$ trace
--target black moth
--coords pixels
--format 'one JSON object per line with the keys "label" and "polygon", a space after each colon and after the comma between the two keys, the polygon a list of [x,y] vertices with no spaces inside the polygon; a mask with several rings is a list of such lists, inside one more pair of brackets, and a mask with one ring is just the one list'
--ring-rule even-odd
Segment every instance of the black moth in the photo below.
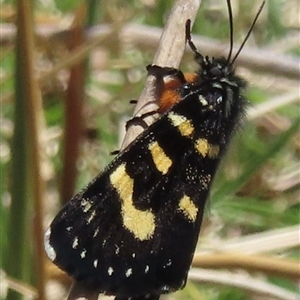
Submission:
{"label": "black moth", "polygon": [[115,158],[104,171],[68,202],[55,218],[45,234],[45,248],[49,257],[55,264],[74,278],[77,283],[94,293],[104,293],[108,295],[114,295],[116,300],[159,299],[161,294],[172,292],[184,287],[197,242],[206,200],[219,163],[244,113],[246,102],[242,94],[245,84],[243,80],[235,75],[232,65],[247,39],[265,2],[263,2],[243,43],[235,56],[231,61],[232,45],[232,18],[230,1],[227,0],[230,20],[231,44],[228,58],[216,59],[200,55],[190,38],[190,21],[186,27],[188,43],[193,51],[200,68],[192,81],[187,80],[180,70],[155,66],[148,66],[149,72],[175,76],[181,82],[176,92],[180,99],[164,113],[130,145]]}

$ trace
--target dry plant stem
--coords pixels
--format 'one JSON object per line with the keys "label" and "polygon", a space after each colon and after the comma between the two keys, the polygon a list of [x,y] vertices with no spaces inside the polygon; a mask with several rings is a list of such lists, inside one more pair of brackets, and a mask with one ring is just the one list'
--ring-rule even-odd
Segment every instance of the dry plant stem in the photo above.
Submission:
{"label": "dry plant stem", "polygon": [[34,203],[34,233],[31,235],[34,237],[35,255],[34,254],[38,285],[38,295],[40,300],[45,300],[45,258],[43,244],[43,225],[42,221],[43,215],[43,207],[42,205],[45,187],[41,172],[41,127],[44,122],[41,95],[34,73],[34,59],[33,55],[34,51],[34,39],[32,21],[32,9],[30,1],[18,1],[18,8],[17,23],[20,37],[23,42],[22,49],[24,57],[24,63],[23,67],[26,74],[24,77],[24,85],[26,88],[26,106],[29,137],[30,158],[32,177],[30,184],[33,191]]}
{"label": "dry plant stem", "polygon": [[[63,161],[62,166],[63,166],[61,176],[60,197],[61,203],[65,204],[74,194],[77,176],[77,168],[76,164],[79,154],[79,146],[83,131],[82,126],[83,122],[82,117],[83,104],[85,80],[85,69],[86,65],[84,60],[70,68],[70,76],[67,89],[65,96],[65,114],[64,137]],[[86,10],[85,2],[77,9],[75,18],[76,22],[73,21],[69,48],[73,50],[80,46],[83,42],[84,38],[84,21]]]}
{"label": "dry plant stem", "polygon": [[253,234],[230,240],[226,240],[214,244],[206,249],[204,248],[197,252],[199,256],[218,251],[219,252],[237,252],[245,254],[263,253],[275,251],[275,252],[287,250],[294,247],[299,247],[300,245],[299,235],[300,231],[300,226],[298,225],[277,229],[267,231]]}
{"label": "dry plant stem", "polygon": [[[299,62],[299,58],[294,58],[287,55],[279,55],[268,50],[253,48],[245,46],[239,56],[235,64],[257,71],[260,71],[275,74],[278,76],[285,76],[291,79],[295,79],[299,80],[300,76]],[[143,47],[155,47],[159,38],[160,33],[159,29],[143,25],[129,25],[124,28],[124,33],[126,36],[130,36],[133,44]],[[193,35],[193,42],[202,54],[216,57],[223,56],[227,57],[229,44],[212,39],[201,36]],[[147,32],[147,39],[142,38],[144,32]],[[234,54],[239,45],[236,45],[233,50]],[[96,33],[97,36],[100,32]],[[188,51],[192,51],[189,48]]]}
{"label": "dry plant stem", "polygon": [[18,280],[17,280],[5,275],[4,278],[1,278],[1,285],[3,285],[2,288],[7,285],[8,289],[14,290],[18,292],[20,294],[29,299],[38,299],[38,294],[37,290],[30,286]]}
{"label": "dry plant stem", "polygon": [[[264,72],[276,74],[278,76],[285,76],[291,79],[300,79],[299,59],[286,55],[276,53],[276,50],[272,51],[268,49],[255,49],[246,46],[240,54],[236,64],[258,71],[259,70]],[[157,45],[161,35],[161,29],[144,25],[132,24],[128,24],[122,28],[120,36],[123,36],[130,39],[132,44],[146,48],[155,48]],[[203,54],[208,54],[212,56],[228,56],[228,44],[208,38],[193,35],[193,39],[198,49],[200,49]],[[88,32],[87,41],[89,42],[100,39],[110,33],[111,27],[106,25],[93,26]],[[45,37],[48,37],[52,35],[59,36],[58,39],[65,36],[61,33],[61,29],[51,25],[40,25],[37,29],[38,34]],[[10,24],[1,24],[1,30],[0,43],[4,43],[7,39],[12,43],[12,38],[15,34],[15,27]]]}
{"label": "dry plant stem", "polygon": [[274,276],[274,275],[296,279],[300,279],[300,271],[298,262],[294,262],[282,259],[272,257],[253,255],[246,255],[239,253],[215,253],[217,254],[201,255],[195,255],[193,261],[192,266],[194,267],[216,269],[224,268],[233,269],[242,269],[246,270],[266,273]]}
{"label": "dry plant stem", "polygon": [[[177,0],[173,7],[161,36],[157,50],[152,63],[153,64],[165,67],[171,67],[178,68],[184,52],[186,43],[185,36],[185,25],[187,20],[190,19],[194,23],[201,1],[199,0]],[[153,101],[153,87],[155,83],[155,79],[154,76],[148,76],[143,90],[140,96],[133,115],[136,116],[158,109],[156,105]],[[126,133],[121,149],[126,148],[144,129],[140,126],[131,126]],[[149,122],[152,123],[155,119],[152,115]],[[148,39],[144,37],[143,40],[145,41]]]}
{"label": "dry plant stem", "polygon": [[[236,64],[256,71],[260,71],[275,74],[278,76],[285,76],[291,79],[299,80],[300,76],[299,60],[285,55],[278,55],[262,49],[256,49],[244,47],[237,60]],[[50,71],[39,78],[39,82],[41,85],[46,81],[54,77],[61,70],[69,68],[87,57],[91,51],[92,51],[117,31],[106,25],[94,26],[88,35],[87,42],[54,66]],[[129,40],[134,44],[145,48],[150,47],[155,48],[161,35],[161,30],[150,26],[130,24],[123,27],[119,36],[123,39]],[[193,39],[198,49],[204,54],[208,53],[213,56],[228,55],[228,46],[218,41],[193,35]],[[43,28],[40,27],[38,29],[41,35],[48,35],[52,34],[61,36],[65,35],[56,32],[55,27]],[[14,95],[10,93],[1,97],[1,102],[4,103],[10,101]],[[178,49],[173,52],[179,52]],[[9,31],[13,31],[12,27]]]}
{"label": "dry plant stem", "polygon": [[271,284],[265,281],[253,278],[248,275],[240,274],[234,274],[230,272],[221,271],[207,270],[196,269],[192,268],[189,272],[188,278],[191,280],[198,281],[202,283],[211,283],[215,285],[223,285],[238,288],[245,291],[249,294],[257,294],[261,297],[262,296],[268,296],[272,299],[291,300],[297,299],[298,294],[291,292],[277,286],[278,285]]}

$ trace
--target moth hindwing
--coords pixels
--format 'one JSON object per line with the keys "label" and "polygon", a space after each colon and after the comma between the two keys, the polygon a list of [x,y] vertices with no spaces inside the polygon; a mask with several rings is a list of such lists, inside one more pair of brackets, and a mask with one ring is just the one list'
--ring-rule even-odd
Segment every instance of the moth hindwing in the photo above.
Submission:
{"label": "moth hindwing", "polygon": [[163,82],[163,88],[158,100],[161,114],[158,120],[150,126],[126,149],[118,154],[108,167],[80,192],[71,199],[55,218],[45,234],[45,248],[50,259],[63,270],[69,274],[81,285],[91,290],[110,295],[115,295],[117,300],[132,299],[158,299],[161,294],[171,292],[184,287],[197,242],[206,200],[221,158],[225,151],[233,134],[243,115],[246,103],[243,97],[244,81],[235,75],[230,57],[216,59],[202,56],[196,49],[190,37],[190,21],[186,24],[187,40],[200,66],[199,71],[191,75],[183,74],[180,70],[155,66],[148,66],[148,72],[162,79],[171,75],[171,80]]}

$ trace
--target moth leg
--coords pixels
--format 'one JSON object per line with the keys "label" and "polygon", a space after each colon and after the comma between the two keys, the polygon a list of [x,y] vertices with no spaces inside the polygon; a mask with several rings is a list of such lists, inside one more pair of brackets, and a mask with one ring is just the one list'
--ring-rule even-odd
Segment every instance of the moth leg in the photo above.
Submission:
{"label": "moth leg", "polygon": [[136,100],[130,100],[129,103],[132,104],[137,104],[138,101]]}
{"label": "moth leg", "polygon": [[186,83],[186,80],[184,75],[182,71],[178,69],[169,67],[162,67],[155,65],[148,65],[146,68],[148,72],[148,75],[152,75],[161,80],[165,77],[167,76],[176,77],[181,83],[182,84]]}
{"label": "moth leg", "polygon": [[114,150],[110,152],[110,155],[114,156],[112,155],[118,155],[120,152],[120,150]]}
{"label": "moth leg", "polygon": [[152,110],[154,111],[147,112],[139,116],[133,117],[126,122],[126,127],[125,125],[126,131],[133,125],[138,125],[142,127],[143,129],[147,129],[149,127],[145,120],[143,120],[147,117],[152,116],[158,113],[158,111],[156,110]]}

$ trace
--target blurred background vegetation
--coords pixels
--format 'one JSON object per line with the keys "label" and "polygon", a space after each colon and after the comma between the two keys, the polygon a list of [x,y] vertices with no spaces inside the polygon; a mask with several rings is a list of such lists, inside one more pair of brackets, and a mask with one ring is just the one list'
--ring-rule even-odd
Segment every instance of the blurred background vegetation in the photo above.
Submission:
{"label": "blurred background vegetation", "polygon": [[[124,132],[125,121],[131,116],[133,108],[129,100],[138,98],[146,76],[145,66],[151,62],[159,41],[159,35],[174,1],[164,0],[96,1],[62,0],[19,1],[1,0],[0,56],[1,62],[1,111],[0,118],[1,215],[0,219],[1,241],[0,247],[1,267],[1,299],[63,299],[71,283],[70,279],[51,264],[44,254],[42,236],[43,232],[63,203],[101,171],[112,158],[110,152],[118,148]],[[299,37],[299,0],[269,0],[237,64],[239,73],[249,81],[248,98],[252,105],[243,128],[235,137],[214,183],[189,281],[185,290],[164,297],[168,299],[234,299],[295,299],[299,293],[299,186],[300,182],[299,87]],[[198,49],[205,55],[227,49],[229,41],[228,18],[225,0],[206,1],[202,2],[193,30],[194,41],[208,41],[210,46]],[[235,45],[240,45],[262,1],[233,1]],[[180,66],[183,71],[195,70],[192,54],[186,53]],[[151,29],[158,37],[149,40],[145,37]],[[110,25],[113,32],[108,31],[106,25]],[[126,26],[127,34],[120,34]]]}

